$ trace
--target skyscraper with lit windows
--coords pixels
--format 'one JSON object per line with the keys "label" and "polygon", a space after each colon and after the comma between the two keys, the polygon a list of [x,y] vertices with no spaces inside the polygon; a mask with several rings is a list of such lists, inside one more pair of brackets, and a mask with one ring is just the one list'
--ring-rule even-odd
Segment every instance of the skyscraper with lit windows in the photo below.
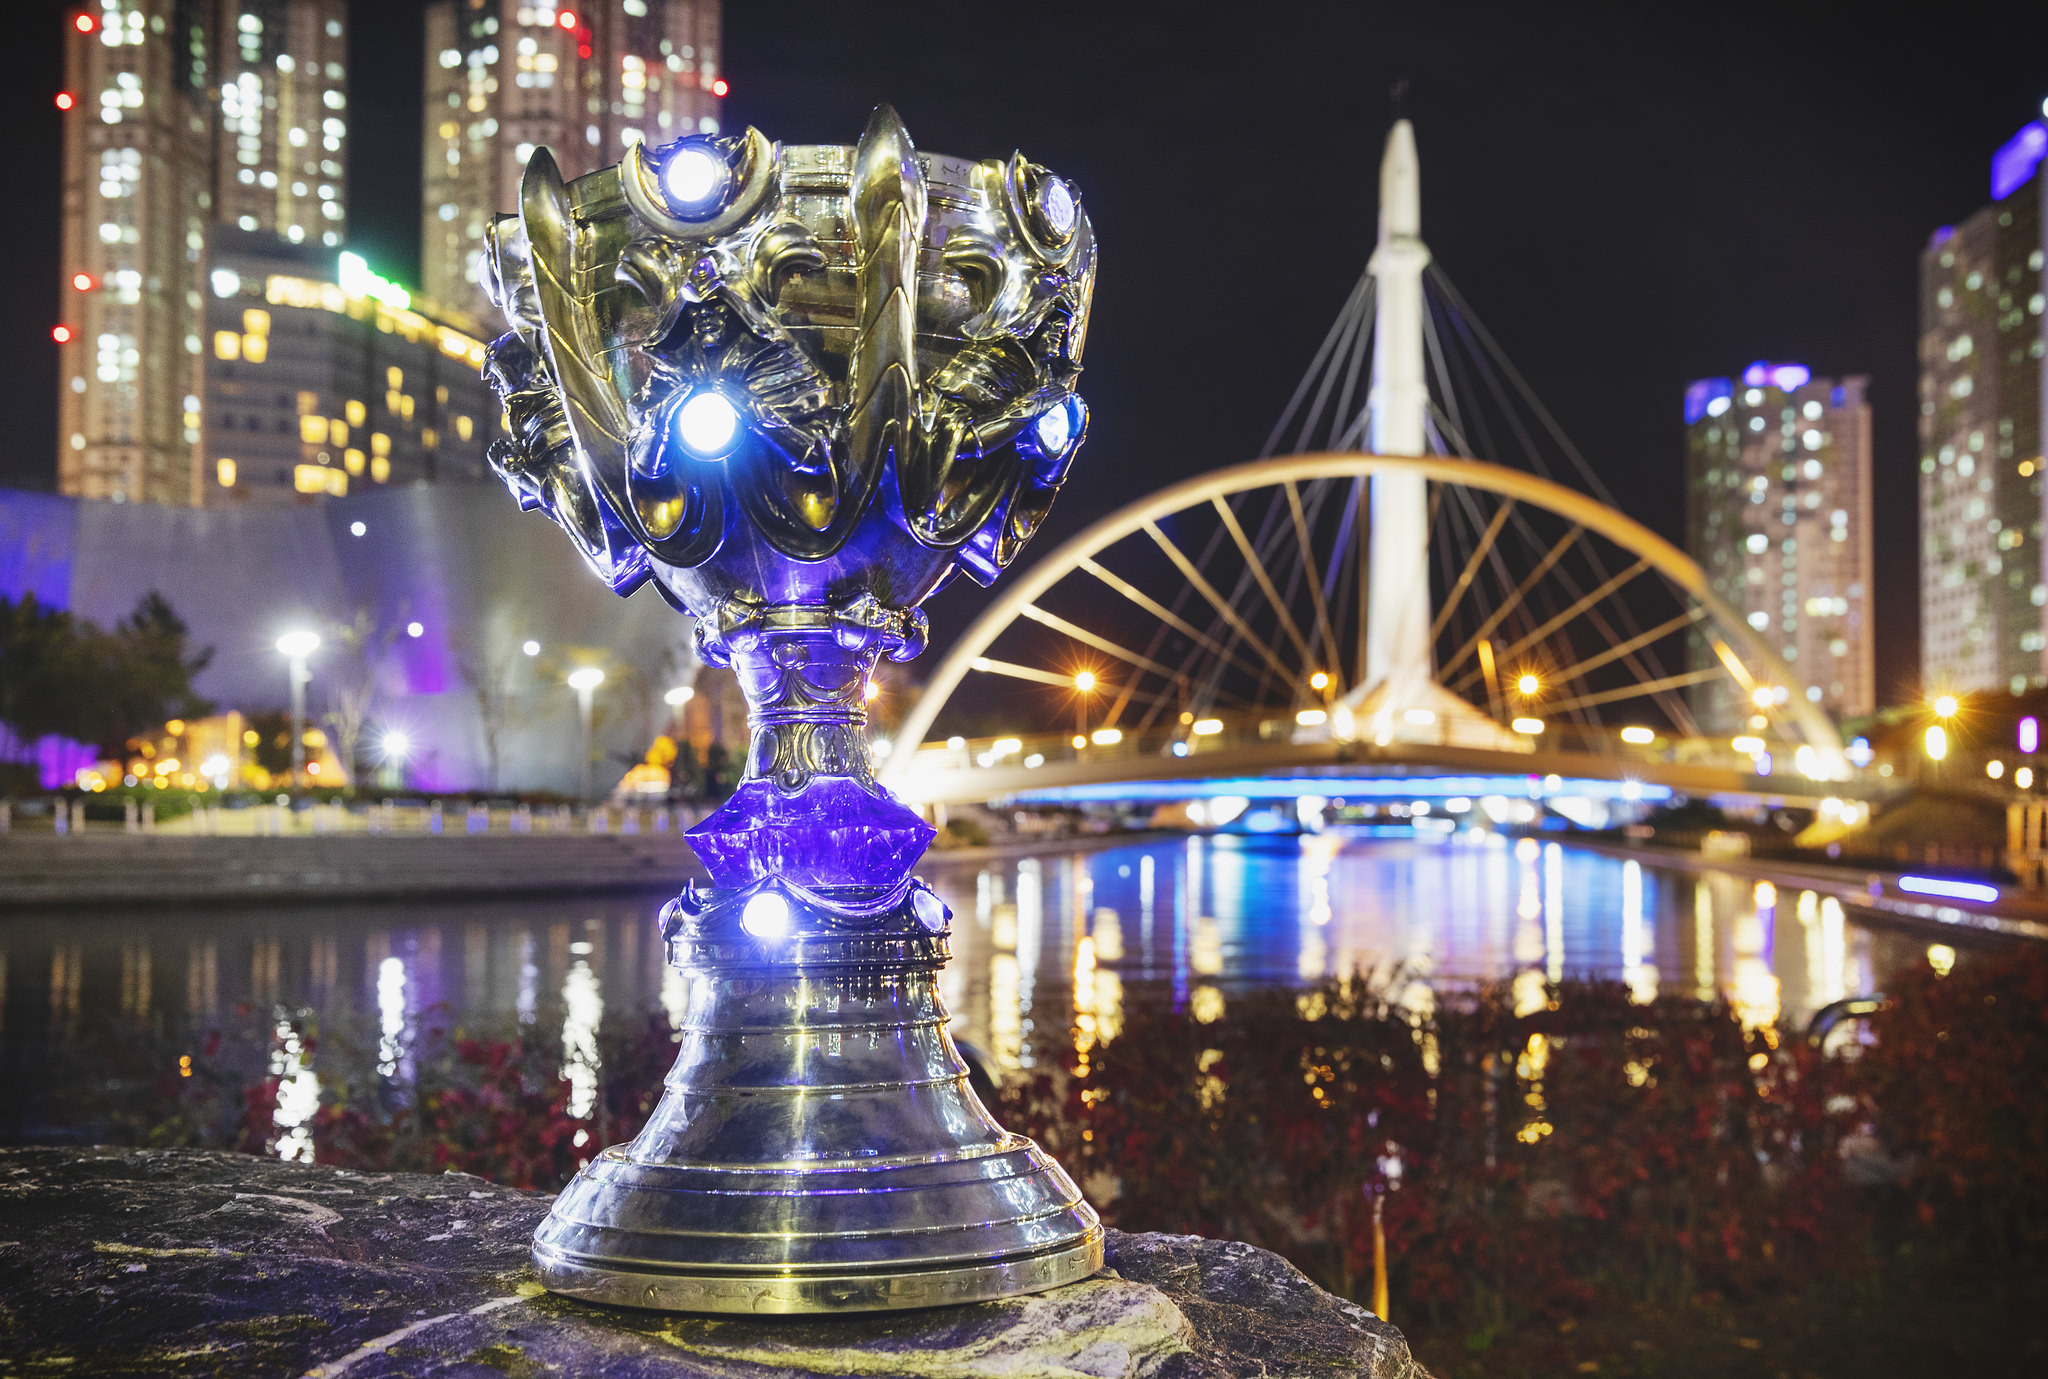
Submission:
{"label": "skyscraper with lit windows", "polygon": [[60,313],[52,332],[59,346],[59,488],[66,494],[117,501],[189,504],[201,501],[201,276],[209,212],[210,20],[200,7],[177,0],[104,0],[72,13],[66,20],[65,87],[55,98],[64,115]]}
{"label": "skyscraper with lit windows", "polygon": [[492,315],[479,281],[485,230],[494,214],[517,210],[520,179],[533,148],[547,146],[570,178],[617,161],[629,142],[665,143],[689,133],[716,133],[725,85],[719,68],[720,8],[717,0],[590,0],[589,4],[516,3],[512,0],[436,0],[427,7],[422,250],[424,294],[487,319]]}
{"label": "skyscraper with lit windows", "polygon": [[[1872,569],[1870,412],[1863,377],[1815,378],[1804,365],[1758,361],[1739,377],[1696,380],[1687,390],[1687,550],[1706,572],[1710,585],[1788,663],[1794,683],[1768,687],[1779,703],[1798,693],[1838,718],[1868,714],[1876,705],[1870,598]],[[1693,711],[1708,732],[1760,728],[1757,704],[1745,704],[1723,674],[1693,689]],[[1719,657],[1704,628],[1689,633],[1690,659],[1695,670],[1713,669]]]}
{"label": "skyscraper with lit windows", "polygon": [[345,165],[347,125],[345,0],[90,0],[66,19],[66,84],[56,101],[65,114],[62,254],[63,306],[53,332],[60,350],[59,488],[67,494],[120,501],[203,504],[215,472],[206,455],[206,271],[213,228],[222,224],[336,252],[346,237]]}
{"label": "skyscraper with lit windows", "polygon": [[2035,120],[1995,153],[1991,164],[1991,203],[1958,224],[1936,230],[1920,257],[1920,441],[1922,678],[1930,692],[2021,691],[2048,684],[2047,574],[2043,552],[2043,319],[2042,157],[2048,153],[2048,123]]}
{"label": "skyscraper with lit windows", "polygon": [[346,237],[346,140],[348,127],[345,0],[225,0],[219,5],[213,95],[217,103],[213,187],[215,220],[242,230],[272,233],[289,242],[339,247]]}

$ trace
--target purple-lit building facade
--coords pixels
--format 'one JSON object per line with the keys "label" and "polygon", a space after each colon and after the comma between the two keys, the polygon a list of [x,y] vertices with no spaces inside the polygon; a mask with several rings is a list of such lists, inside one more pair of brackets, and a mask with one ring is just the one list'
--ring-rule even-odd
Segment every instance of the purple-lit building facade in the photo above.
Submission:
{"label": "purple-lit building facade", "polygon": [[[1867,714],[1875,708],[1875,671],[1871,624],[1871,429],[1865,377],[1817,378],[1804,365],[1758,361],[1737,377],[1696,380],[1687,390],[1687,545],[1717,593],[1778,651],[1793,673],[1793,684],[1772,687],[1781,701],[1800,694],[1838,718]],[[1704,729],[1714,732],[1757,730],[1769,725],[1723,676],[1693,690],[1692,708]],[[1715,666],[1717,655],[1701,633],[1689,636],[1693,669]]]}
{"label": "purple-lit building facade", "polygon": [[1956,225],[1936,230],[1922,254],[1920,266],[1920,442],[1922,673],[1929,690],[2021,692],[2048,684],[2048,564],[2043,555],[2043,476],[2044,342],[2042,159],[2048,152],[2048,124],[2031,122],[1992,157],[1991,203]]}
{"label": "purple-lit building facade", "polygon": [[[377,489],[308,505],[196,507],[100,501],[0,490],[0,597],[34,596],[108,626],[129,613],[145,592],[159,590],[189,626],[192,643],[214,651],[195,688],[222,708],[256,712],[283,708],[288,696],[287,668],[274,643],[287,630],[311,628],[326,639],[311,659],[310,708],[319,717],[331,687],[352,670],[338,629],[363,614],[374,650],[370,743],[386,728],[400,729],[414,746],[405,784],[426,790],[477,790],[489,785],[486,711],[500,743],[497,784],[502,790],[575,792],[579,781],[577,707],[566,671],[595,664],[607,673],[594,701],[599,790],[609,789],[676,716],[662,695],[700,673],[688,649],[689,624],[647,591],[622,601],[584,570],[570,547],[515,510],[495,483],[446,482]],[[745,723],[730,716],[722,724],[730,751],[744,751]],[[0,744],[8,759],[35,759],[35,744]],[[719,697],[706,678],[707,707]]]}

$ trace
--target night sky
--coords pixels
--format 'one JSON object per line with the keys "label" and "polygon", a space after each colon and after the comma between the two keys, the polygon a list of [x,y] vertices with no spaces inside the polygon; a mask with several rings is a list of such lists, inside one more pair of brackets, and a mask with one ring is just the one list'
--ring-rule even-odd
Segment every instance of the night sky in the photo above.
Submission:
{"label": "night sky", "polygon": [[[1822,375],[1869,374],[1875,419],[1878,670],[1885,699],[1917,686],[1916,271],[1929,232],[1986,204],[1989,157],[2048,97],[2048,5],[1402,5],[1256,3],[1217,23],[1226,8],[1117,3],[1005,5],[727,0],[727,123],[791,142],[853,142],[875,102],[893,101],[921,148],[972,157],[1022,151],[1078,183],[1095,222],[1103,257],[1082,389],[1093,411],[1091,441],[1038,549],[1168,479],[1252,457],[1373,246],[1377,164],[1394,82],[1405,77],[1422,160],[1424,234],[1435,256],[1630,514],[1677,538],[1682,514],[1682,388],[1691,377],[1734,373],[1754,357],[1802,360]],[[17,397],[0,483],[45,488],[53,484],[59,122],[50,97],[60,87],[62,6],[16,0],[0,73],[18,205],[4,228],[15,308],[0,319],[0,357]],[[355,247],[392,276],[417,281],[421,27],[417,3],[355,3],[350,211]],[[985,595],[957,585],[935,609],[941,637]]]}

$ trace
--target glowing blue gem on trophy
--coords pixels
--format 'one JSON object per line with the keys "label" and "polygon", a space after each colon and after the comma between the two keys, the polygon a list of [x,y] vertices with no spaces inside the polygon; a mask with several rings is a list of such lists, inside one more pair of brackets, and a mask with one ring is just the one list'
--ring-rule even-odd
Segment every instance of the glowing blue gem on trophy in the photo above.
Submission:
{"label": "glowing blue gem on trophy", "polygon": [[564,1192],[536,1236],[535,1261],[549,1289],[595,1301],[674,1310],[794,1312],[926,1306],[1042,1289],[1091,1274],[1102,1263],[1101,1225],[1067,1175],[1036,1144],[1001,1127],[971,1092],[936,983],[948,953],[951,911],[911,872],[934,830],[875,782],[864,694],[880,658],[914,658],[927,637],[920,604],[958,573],[990,583],[1040,526],[1085,434],[1087,411],[1075,393],[1095,276],[1093,230],[1074,187],[1019,155],[979,161],[921,154],[886,106],[854,146],[777,146],[758,132],[629,147],[621,163],[566,183],[546,149],[528,163],[518,216],[499,216],[490,233],[489,288],[511,327],[486,363],[510,423],[491,460],[522,506],[551,516],[618,593],[648,586],[695,621],[699,654],[736,674],[751,709],[746,772],[728,802],[689,833],[713,884],[689,887],[661,912],[661,937],[690,994],[677,1062],[648,1124],[632,1143],[605,1148]]}

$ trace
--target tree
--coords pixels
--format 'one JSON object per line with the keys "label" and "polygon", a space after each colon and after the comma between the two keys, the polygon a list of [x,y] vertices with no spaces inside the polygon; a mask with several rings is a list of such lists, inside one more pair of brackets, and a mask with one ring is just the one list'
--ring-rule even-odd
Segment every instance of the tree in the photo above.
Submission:
{"label": "tree", "polygon": [[334,642],[340,652],[325,674],[328,708],[324,721],[333,729],[338,758],[352,783],[359,780],[358,754],[361,737],[376,698],[378,672],[404,618],[404,610],[387,626],[379,627],[367,607],[358,607],[352,621],[334,628]]}
{"label": "tree", "polygon": [[504,614],[500,613],[480,629],[464,623],[452,637],[457,671],[475,702],[485,758],[487,791],[498,790],[506,736],[533,711],[528,697],[519,693],[518,680],[553,675],[554,661],[545,658],[522,670],[522,664],[530,660]]}
{"label": "tree", "polygon": [[15,602],[0,597],[0,719],[28,741],[54,733],[96,746],[111,756],[121,753],[130,738],[158,730],[170,717],[203,717],[214,705],[193,693],[192,680],[211,660],[212,648],[187,651],[188,628],[158,591],[150,591],[110,633],[66,610],[45,608],[30,594]]}

